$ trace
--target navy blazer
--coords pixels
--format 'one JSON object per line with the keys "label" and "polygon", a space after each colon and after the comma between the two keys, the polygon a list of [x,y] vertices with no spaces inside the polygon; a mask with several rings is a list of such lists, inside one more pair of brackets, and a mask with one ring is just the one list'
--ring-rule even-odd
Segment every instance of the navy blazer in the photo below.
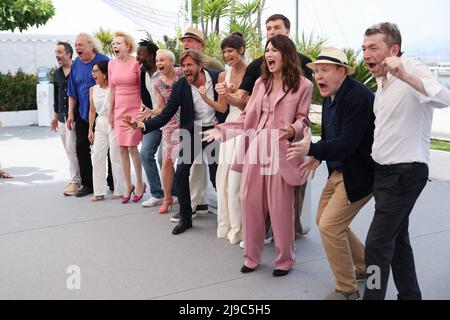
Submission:
{"label": "navy blazer", "polygon": [[[335,98],[336,108],[336,118],[337,138],[326,141],[324,124],[322,121],[322,140],[312,144],[308,155],[313,156],[317,159],[323,161],[339,161],[343,163],[343,173],[344,183],[349,201],[354,203],[372,193],[374,178],[374,163],[371,157],[371,153],[374,136],[374,126],[375,117],[373,112],[374,94],[363,84],[349,77],[348,76],[338,91]],[[330,176],[332,171],[328,169]]]}
{"label": "navy blazer", "polygon": [[[191,87],[185,77],[183,77],[173,84],[171,94],[168,101],[161,114],[145,121],[144,120],[145,127],[145,131],[142,132],[145,134],[162,127],[168,123],[176,113],[179,107],[181,107],[180,128],[186,129],[192,132],[194,125],[195,111]],[[229,111],[229,107],[225,113],[217,112],[216,110],[216,117],[219,123],[224,123]],[[217,83],[219,72],[206,70],[211,77],[213,84],[213,89]],[[218,95],[214,88],[214,100],[218,101]]]}

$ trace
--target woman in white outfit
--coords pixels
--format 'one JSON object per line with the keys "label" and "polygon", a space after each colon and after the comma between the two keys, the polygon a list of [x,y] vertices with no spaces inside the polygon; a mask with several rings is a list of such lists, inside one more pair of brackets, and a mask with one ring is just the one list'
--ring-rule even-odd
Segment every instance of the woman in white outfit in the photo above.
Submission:
{"label": "woman in white outfit", "polygon": [[[119,148],[116,143],[116,138],[114,130],[111,127],[108,120],[110,90],[108,84],[108,61],[101,61],[93,66],[93,75],[96,85],[90,88],[90,102],[89,125],[89,139],[92,145],[93,184],[94,190],[94,195],[91,199],[91,201],[105,200],[106,190],[107,160],[108,149],[109,150],[115,188],[112,199],[120,199],[123,194],[123,176],[120,158]],[[94,130],[94,122],[95,124],[95,133]]]}
{"label": "woman in white outfit", "polygon": [[[240,135],[221,144],[220,143],[219,162],[216,175],[217,197],[217,216],[218,222],[217,237],[229,240],[231,244],[238,244],[242,239],[242,214],[240,196],[241,173],[231,170],[240,141]],[[239,87],[247,67],[244,60],[245,44],[242,34],[235,32],[223,40],[221,44],[221,48],[226,62],[229,67],[223,72],[219,76],[218,82],[215,88],[219,95],[218,101],[210,101],[205,94],[202,98],[210,105],[219,104],[226,107],[227,103],[227,94],[235,92]],[[225,122],[234,121],[240,117],[242,110],[237,107],[230,105],[230,112]]]}

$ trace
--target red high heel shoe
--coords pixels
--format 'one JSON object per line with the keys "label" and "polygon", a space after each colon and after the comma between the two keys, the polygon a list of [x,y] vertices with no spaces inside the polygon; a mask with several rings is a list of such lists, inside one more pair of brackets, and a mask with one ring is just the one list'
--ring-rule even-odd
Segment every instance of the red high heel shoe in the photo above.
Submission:
{"label": "red high heel shoe", "polygon": [[132,200],[132,201],[136,203],[140,201],[143,197],[143,196],[146,192],[146,187],[147,187],[145,183],[144,182],[144,186],[142,194],[140,195],[135,194]]}
{"label": "red high heel shoe", "polygon": [[162,204],[159,210],[160,214],[166,214],[171,211],[172,207],[174,202],[173,197],[168,198],[170,199],[164,199]]}
{"label": "red high heel shoe", "polygon": [[135,187],[133,184],[132,187],[128,196],[123,196],[121,199],[121,203],[124,204],[128,203],[130,200],[132,194],[134,193]]}

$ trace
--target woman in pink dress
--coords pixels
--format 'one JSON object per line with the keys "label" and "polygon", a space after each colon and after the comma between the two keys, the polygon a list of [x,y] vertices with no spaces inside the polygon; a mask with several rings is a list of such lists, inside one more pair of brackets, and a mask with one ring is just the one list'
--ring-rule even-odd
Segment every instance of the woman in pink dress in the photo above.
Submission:
{"label": "woman in pink dress", "polygon": [[[109,120],[115,131],[117,144],[120,148],[120,153],[125,182],[124,196],[122,198],[122,203],[128,203],[132,194],[135,194],[132,200],[136,202],[141,200],[145,192],[146,186],[143,181],[142,174],[142,167],[139,152],[137,147],[142,139],[142,134],[139,130],[127,131],[124,127],[124,121],[134,119],[140,110],[141,103],[140,90],[140,69],[138,61],[131,54],[135,49],[134,40],[128,34],[121,32],[116,32],[113,42],[113,48],[116,58],[110,61],[108,68],[111,92],[111,100]],[[136,175],[136,186],[133,185],[131,179],[131,171],[130,156],[133,163]]]}
{"label": "woman in pink dress", "polygon": [[[174,169],[173,171],[174,161],[177,156],[179,148],[180,140],[174,131],[180,128],[180,108],[173,117],[162,129],[162,168],[161,172],[164,194],[164,199],[160,209],[160,213],[164,214],[170,211],[174,201],[171,193],[173,181]],[[172,51],[159,49],[156,55],[156,66],[161,73],[159,79],[156,80],[154,85],[157,102],[157,106],[153,112],[154,115],[160,114],[167,102],[172,91],[172,85],[181,77],[182,73],[180,68],[174,68],[175,57]]]}
{"label": "woman in pink dress", "polygon": [[260,265],[263,253],[266,216],[270,215],[274,237],[276,254],[273,276],[277,277],[287,275],[295,263],[294,202],[294,187],[306,183],[306,177],[301,175],[298,170],[305,160],[303,158],[287,159],[287,151],[293,141],[298,141],[303,138],[305,127],[309,126],[308,111],[311,100],[313,84],[303,76],[295,45],[286,35],[276,35],[269,39],[266,45],[261,77],[256,82],[251,97],[239,119],[221,124],[206,132],[203,140],[210,142],[215,140],[226,141],[242,133],[240,149],[232,169],[242,173],[241,187],[240,189],[244,231],[244,264],[241,269],[242,274],[252,272]]}

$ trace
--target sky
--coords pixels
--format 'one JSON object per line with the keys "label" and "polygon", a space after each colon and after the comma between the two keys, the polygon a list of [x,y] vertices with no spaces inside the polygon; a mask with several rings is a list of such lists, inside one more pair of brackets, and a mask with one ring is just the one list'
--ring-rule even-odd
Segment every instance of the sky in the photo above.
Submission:
{"label": "sky", "polygon": [[[358,50],[361,46],[364,31],[371,25],[383,21],[388,21],[397,23],[402,33],[404,51],[410,54],[450,61],[450,1],[446,0],[340,0],[299,0],[299,17],[300,31],[313,32],[328,39],[327,44],[341,48],[348,47]],[[113,9],[100,0],[80,0],[76,1],[60,0],[52,0],[57,10],[56,16],[43,27],[29,29],[27,33],[52,34],[76,34],[81,31],[92,32],[101,27],[113,30],[119,29],[134,34],[136,38],[145,35],[133,21]],[[266,8],[263,14],[263,20],[274,13],[282,13],[290,19],[292,24],[291,33],[295,35],[295,0],[266,0]],[[155,8],[173,12],[175,16],[179,11],[182,0],[136,0]],[[175,24],[172,29],[154,20],[150,32],[156,40],[162,39],[163,33],[175,37]]]}

